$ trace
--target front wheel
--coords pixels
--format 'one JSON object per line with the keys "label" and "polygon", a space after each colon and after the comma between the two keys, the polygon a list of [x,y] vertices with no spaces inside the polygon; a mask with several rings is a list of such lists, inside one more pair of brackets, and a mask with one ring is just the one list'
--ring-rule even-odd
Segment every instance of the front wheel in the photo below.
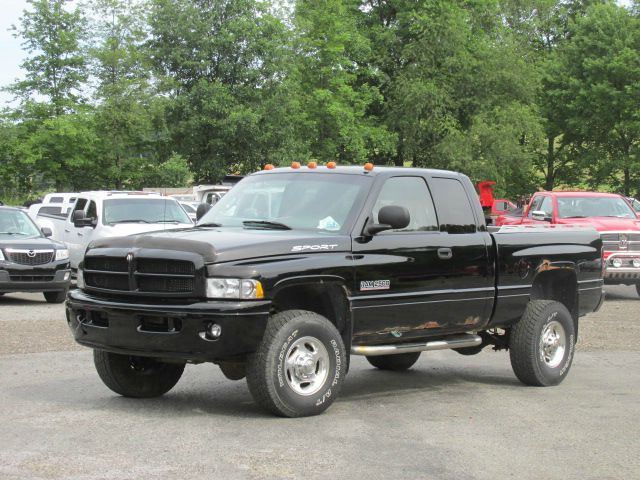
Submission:
{"label": "front wheel", "polygon": [[292,310],[276,314],[269,319],[262,341],[256,353],[250,356],[247,363],[247,381],[249,389],[256,403],[265,409],[277,415],[287,417],[300,417],[320,414],[331,405],[339,393],[346,371],[346,357],[345,348],[340,334],[334,325],[326,318],[313,312],[298,310]]}
{"label": "front wheel", "polygon": [[514,371],[519,380],[525,384],[535,386],[548,386],[560,384],[567,375],[572,363],[576,338],[574,322],[567,308],[562,303],[546,300],[530,301],[521,320],[514,326],[511,332],[509,343],[511,364]]}
{"label": "front wheel", "polygon": [[94,354],[94,364],[99,375],[104,384],[114,392],[126,397],[141,398],[150,398],[160,396],[172,389],[180,378],[186,365],[182,363],[175,364],[163,362],[153,358],[117,354],[95,349]]}

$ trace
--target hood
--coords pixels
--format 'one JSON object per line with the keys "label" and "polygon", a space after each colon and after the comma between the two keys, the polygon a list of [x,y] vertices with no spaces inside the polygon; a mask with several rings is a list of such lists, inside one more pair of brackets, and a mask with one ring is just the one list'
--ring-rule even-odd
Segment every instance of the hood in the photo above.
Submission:
{"label": "hood", "polygon": [[65,248],[63,244],[45,237],[27,238],[16,237],[14,238],[0,238],[0,249],[10,248],[19,249],[50,249],[54,248],[58,249]]}
{"label": "hood", "polygon": [[149,233],[96,240],[90,244],[88,248],[109,248],[152,249],[186,251],[200,254],[206,263],[223,262],[281,255],[347,251],[351,251],[351,240],[349,236],[294,230],[289,231],[234,228],[230,227],[218,228],[202,227]]}
{"label": "hood", "polygon": [[587,225],[592,225],[598,232],[617,231],[640,231],[640,219],[629,219],[613,217],[590,217],[588,218],[580,218],[558,219],[556,223],[560,224]]}

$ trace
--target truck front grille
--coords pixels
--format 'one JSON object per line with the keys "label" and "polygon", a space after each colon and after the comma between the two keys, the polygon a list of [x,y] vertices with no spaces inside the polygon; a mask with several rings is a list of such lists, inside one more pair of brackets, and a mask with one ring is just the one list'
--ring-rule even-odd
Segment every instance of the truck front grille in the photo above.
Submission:
{"label": "truck front grille", "polygon": [[96,289],[122,292],[129,292],[141,294],[174,294],[189,295],[194,293],[196,268],[193,262],[180,260],[169,260],[149,258],[123,257],[90,256],[85,258],[84,265],[84,280],[87,287]]}
{"label": "truck front grille", "polygon": [[627,251],[640,251],[640,233],[630,233],[623,232],[619,233],[604,233],[600,235],[603,242],[603,250],[608,252]]}
{"label": "truck front grille", "polygon": [[9,261],[17,264],[31,266],[43,265],[52,262],[54,255],[54,250],[28,250],[6,249],[7,259]]}

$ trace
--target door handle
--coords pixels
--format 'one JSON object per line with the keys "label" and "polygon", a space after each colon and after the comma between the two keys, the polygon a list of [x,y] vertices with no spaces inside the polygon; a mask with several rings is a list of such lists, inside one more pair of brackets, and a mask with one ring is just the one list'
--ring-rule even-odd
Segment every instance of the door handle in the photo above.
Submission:
{"label": "door handle", "polygon": [[447,260],[452,258],[452,252],[451,248],[439,248],[437,251],[438,257],[441,259]]}
{"label": "door handle", "polygon": [[83,233],[79,232],[77,232],[77,236],[82,237],[83,237]]}

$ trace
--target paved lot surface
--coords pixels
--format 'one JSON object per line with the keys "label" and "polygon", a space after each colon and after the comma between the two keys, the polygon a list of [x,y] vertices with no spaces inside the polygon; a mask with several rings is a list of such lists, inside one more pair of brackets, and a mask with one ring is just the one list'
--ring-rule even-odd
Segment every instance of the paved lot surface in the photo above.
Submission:
{"label": "paved lot surface", "polygon": [[531,389],[516,382],[505,353],[485,352],[470,358],[449,351],[424,353],[414,369],[400,374],[377,371],[356,356],[341,396],[324,415],[303,419],[279,419],[261,413],[253,403],[244,382],[226,380],[214,365],[189,366],[176,388],[160,399],[134,400],[118,397],[103,386],[93,368],[91,352],[72,344],[61,305],[47,305],[40,295],[8,295],[0,298],[0,479],[257,479],[261,478],[448,479],[640,479],[640,346],[640,299],[631,287],[607,287],[607,300],[601,311],[582,320],[578,350],[570,376],[560,387]]}

